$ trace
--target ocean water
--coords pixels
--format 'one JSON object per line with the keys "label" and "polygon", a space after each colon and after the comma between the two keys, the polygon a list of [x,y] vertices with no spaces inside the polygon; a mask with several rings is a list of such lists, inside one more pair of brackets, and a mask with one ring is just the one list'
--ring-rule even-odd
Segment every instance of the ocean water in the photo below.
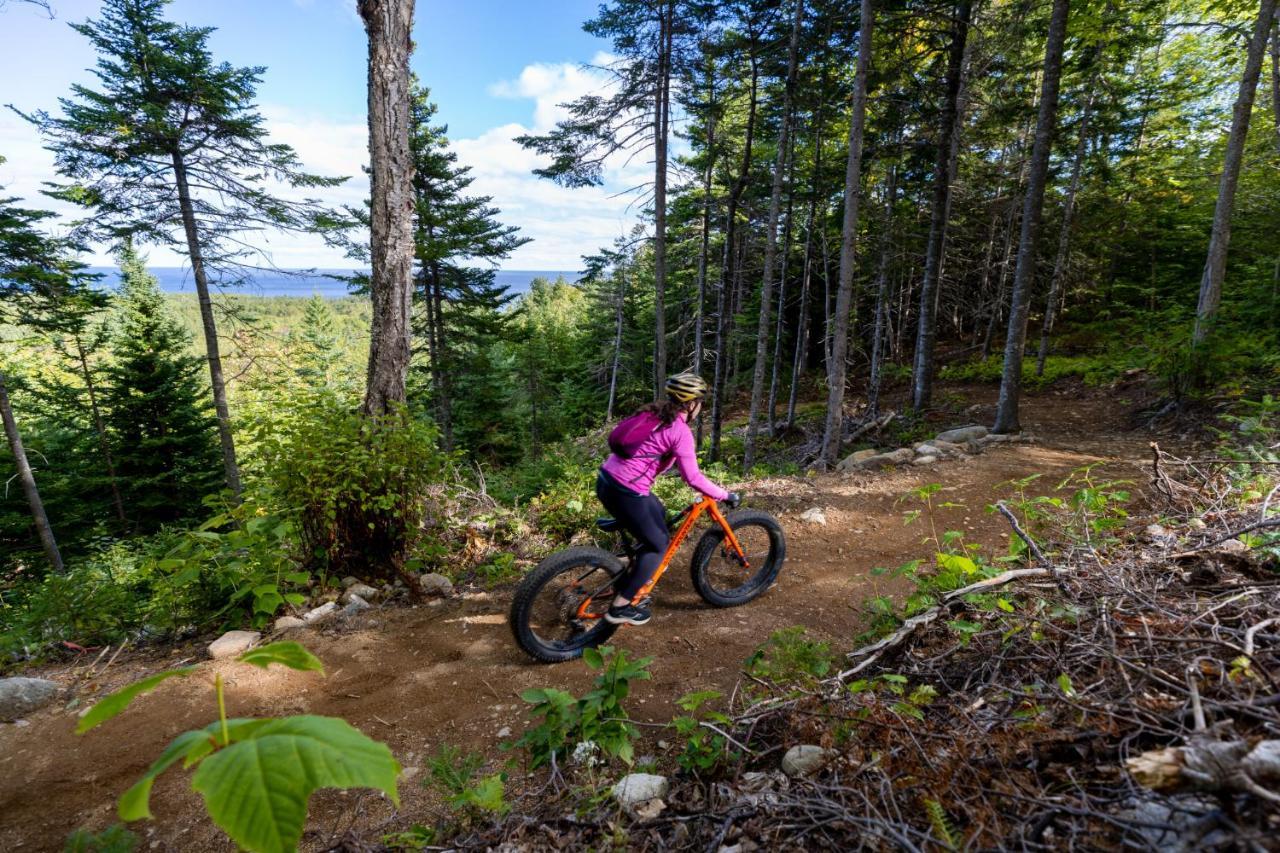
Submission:
{"label": "ocean water", "polygon": [[[254,271],[249,273],[249,278],[243,285],[226,289],[230,292],[256,296],[283,296],[308,298],[316,293],[325,298],[341,298],[349,295],[346,282],[336,279],[333,275],[350,275],[353,270],[316,270],[294,272]],[[534,278],[541,277],[554,281],[559,275],[571,282],[579,278],[579,273],[570,271],[499,270],[495,278],[497,284],[507,286],[511,293],[526,293]],[[156,277],[163,292],[195,293],[195,283],[188,268],[152,267],[148,270]],[[89,271],[102,274],[101,284],[109,289],[119,282],[119,269],[112,267],[91,267]]]}

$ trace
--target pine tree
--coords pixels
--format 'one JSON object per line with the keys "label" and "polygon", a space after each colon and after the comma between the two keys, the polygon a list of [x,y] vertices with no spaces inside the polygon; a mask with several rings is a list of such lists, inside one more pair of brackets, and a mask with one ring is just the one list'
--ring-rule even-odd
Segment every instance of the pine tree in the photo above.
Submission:
{"label": "pine tree", "polygon": [[55,117],[43,111],[24,116],[38,127],[55,155],[58,171],[72,182],[55,186],[54,197],[90,208],[93,213],[76,226],[79,236],[115,243],[127,238],[184,250],[190,262],[198,296],[227,486],[238,495],[240,484],[217,331],[210,294],[210,280],[240,280],[245,256],[260,254],[242,235],[266,229],[330,230],[338,223],[335,216],[314,199],[292,200],[268,192],[268,181],[303,189],[331,187],[346,179],[320,177],[303,172],[292,147],[270,142],[253,99],[265,68],[239,68],[214,61],[207,44],[212,28],[180,25],[163,18],[169,0],[105,0],[100,18],[71,26],[90,41],[99,56],[95,73],[101,89],[75,84],[71,97],[61,99],[63,115]]}
{"label": "pine tree", "polygon": [[127,243],[121,254],[122,285],[116,298],[118,315],[111,342],[113,361],[107,370],[103,398],[107,424],[115,446],[118,476],[130,520],[138,530],[149,530],[198,512],[202,498],[219,488],[216,423],[208,412],[199,359],[188,354],[191,338],[169,312],[155,278],[146,271],[144,262]]}
{"label": "pine tree", "polygon": [[299,328],[290,336],[289,347],[295,373],[314,391],[330,387],[336,379],[335,372],[341,360],[342,337],[333,311],[326,300],[316,293],[306,304]]}

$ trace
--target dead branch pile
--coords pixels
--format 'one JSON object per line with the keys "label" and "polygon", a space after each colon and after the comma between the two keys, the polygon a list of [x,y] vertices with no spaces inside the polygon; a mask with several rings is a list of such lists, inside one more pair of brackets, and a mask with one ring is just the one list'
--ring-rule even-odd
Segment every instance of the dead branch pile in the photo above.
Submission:
{"label": "dead branch pile", "polygon": [[[851,655],[841,676],[804,691],[755,696],[737,706],[733,737],[750,751],[719,780],[678,777],[661,815],[635,823],[607,807],[573,818],[568,800],[559,800],[469,836],[459,847],[597,849],[624,830],[630,849],[678,850],[1033,849],[1280,850],[1280,568],[1271,552],[1225,536],[1271,518],[1256,505],[1243,512],[1214,475],[1155,452],[1156,499],[1168,525],[1105,548],[1045,548],[1044,562],[942,600],[930,615]],[[789,778],[777,770],[781,751],[801,742],[826,747],[832,758],[809,778]],[[971,630],[957,633],[950,623],[962,618]],[[997,594],[1014,608],[991,606]]]}

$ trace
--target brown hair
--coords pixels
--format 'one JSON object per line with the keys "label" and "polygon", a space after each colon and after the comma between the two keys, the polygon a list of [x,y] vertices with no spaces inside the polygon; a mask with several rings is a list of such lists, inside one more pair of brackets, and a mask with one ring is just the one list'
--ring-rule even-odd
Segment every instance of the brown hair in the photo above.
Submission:
{"label": "brown hair", "polygon": [[636,410],[636,414],[643,413],[651,413],[657,415],[664,427],[668,426],[675,421],[679,413],[687,411],[687,404],[671,399],[667,399],[654,402],[643,406]]}

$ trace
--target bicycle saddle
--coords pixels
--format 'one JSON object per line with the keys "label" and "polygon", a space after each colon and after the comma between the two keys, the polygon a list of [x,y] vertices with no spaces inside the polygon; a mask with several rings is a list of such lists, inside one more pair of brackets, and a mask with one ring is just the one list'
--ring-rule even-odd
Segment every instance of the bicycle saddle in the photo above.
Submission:
{"label": "bicycle saddle", "polygon": [[617,519],[609,517],[601,517],[596,520],[597,527],[603,531],[610,532],[621,529],[621,522]]}

